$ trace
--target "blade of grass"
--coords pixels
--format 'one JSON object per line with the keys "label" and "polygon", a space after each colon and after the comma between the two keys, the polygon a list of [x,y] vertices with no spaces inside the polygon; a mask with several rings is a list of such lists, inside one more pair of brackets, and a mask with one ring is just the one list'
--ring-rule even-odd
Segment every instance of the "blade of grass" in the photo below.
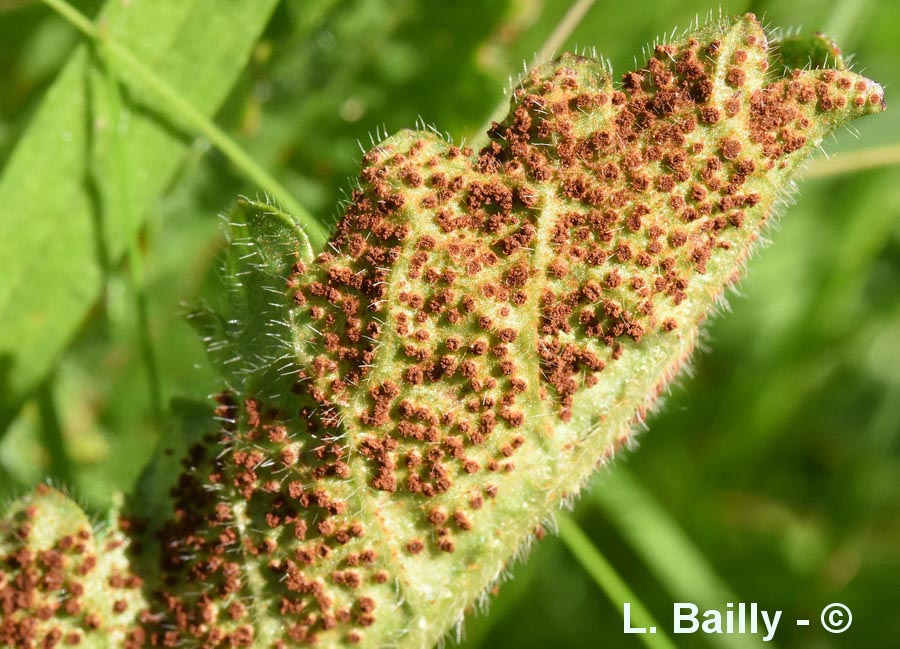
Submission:
{"label": "blade of grass", "polygon": [[645,628],[656,627],[656,632],[637,635],[649,649],[676,649],[672,641],[637,597],[593,544],[590,539],[569,516],[560,515],[558,521],[560,538],[582,566],[618,610],[624,610],[624,603],[630,603],[632,626]]}
{"label": "blade of grass", "polygon": [[807,170],[805,177],[810,178],[824,178],[850,174],[876,168],[900,165],[900,143],[867,148],[856,151],[839,154],[827,159],[821,158],[814,161]]}
{"label": "blade of grass", "polygon": [[[536,56],[535,67],[548,61],[565,42],[581,22],[596,0],[575,0],[545,41]],[[509,97],[504,97],[494,108],[471,143],[472,148],[478,151],[487,141],[487,133],[493,123],[503,118],[508,111]]]}
{"label": "blade of grass", "polygon": [[263,168],[226,133],[130,52],[127,48],[120,45],[65,0],[42,0],[86,36],[103,47],[108,54],[109,62],[121,68],[121,80],[125,83],[133,82],[126,74],[131,74],[137,82],[154,93],[172,113],[182,120],[188,127],[204,136],[246,177],[283,206],[299,221],[317,245],[323,244],[328,235],[322,223],[306,211],[282,184]]}
{"label": "blade of grass", "polygon": [[[725,583],[720,579],[701,552],[654,498],[626,468],[620,465],[606,472],[589,494],[586,501],[602,510],[631,548],[643,561],[653,575],[677,601],[689,601],[706,608],[721,607],[726,603],[740,601]],[[723,634],[710,636],[709,642],[724,649],[749,649],[763,647],[762,643],[753,636]]]}
{"label": "blade of grass", "polygon": [[[107,273],[123,256],[137,223],[128,223],[101,201],[121,173],[116,167],[109,125],[109,98],[101,72],[89,56],[88,45],[77,47],[35,111],[0,176],[0,202],[5,208],[0,224],[0,312],[10,315],[0,333],[0,430],[4,430],[20,406],[46,376],[91,310],[107,281]],[[116,43],[128,43],[130,52],[203,114],[210,115],[217,111],[245,64],[254,44],[268,22],[277,1],[207,3],[202,0],[156,0],[151,3],[107,2],[98,19]],[[190,142],[176,117],[158,110],[159,99],[150,90],[128,86],[129,130],[127,141],[133,172],[128,180],[131,199],[141,217],[168,186]]]}

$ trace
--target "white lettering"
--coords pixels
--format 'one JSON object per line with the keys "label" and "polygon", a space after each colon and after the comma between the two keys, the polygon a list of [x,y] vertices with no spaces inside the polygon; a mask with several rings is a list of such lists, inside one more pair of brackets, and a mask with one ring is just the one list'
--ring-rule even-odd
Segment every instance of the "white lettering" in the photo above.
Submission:
{"label": "white lettering", "polygon": [[[673,612],[674,630],[674,634],[691,634],[696,632],[699,628],[699,624],[697,617],[699,610],[696,605],[689,603],[675,603]],[[692,623],[689,628],[682,627],[680,623],[684,621]],[[686,610],[690,612],[686,616],[682,612]]]}
{"label": "white lettering", "polygon": [[624,605],[624,611],[623,615],[624,621],[624,633],[629,634],[643,634],[647,632],[647,629],[643,627],[632,627],[630,618],[631,608],[631,604],[626,602]]}
{"label": "white lettering", "polygon": [[777,629],[782,612],[780,611],[776,611],[770,621],[768,611],[761,611],[763,622],[766,628],[767,633],[762,639],[767,642],[772,639]]}

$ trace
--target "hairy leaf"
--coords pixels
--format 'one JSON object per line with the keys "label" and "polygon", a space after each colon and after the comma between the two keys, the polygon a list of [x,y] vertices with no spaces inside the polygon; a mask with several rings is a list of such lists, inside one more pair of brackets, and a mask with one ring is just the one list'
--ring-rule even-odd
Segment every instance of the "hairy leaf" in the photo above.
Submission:
{"label": "hairy leaf", "polygon": [[358,185],[326,250],[311,259],[291,218],[269,206],[241,200],[230,222],[229,303],[221,312],[201,311],[195,319],[228,386],[218,398],[216,423],[198,431],[194,410],[184,432],[167,440],[128,508],[125,521],[140,534],[132,569],[143,577],[148,610],[136,618],[131,641],[218,645],[294,646],[302,644],[430,647],[446,633],[541,531],[560,505],[570,501],[594,470],[631,439],[631,430],[689,356],[703,321],[736,276],[797,170],[828,132],[855,117],[883,109],[882,90],[874,83],[845,70],[793,70],[771,65],[765,34],[751,15],[710,25],[680,42],[656,47],[646,66],[615,83],[599,61],[568,55],[527,75],[515,91],[509,116],[491,129],[491,143],[476,155],[423,132],[401,132],[366,153]]}
{"label": "hairy leaf", "polygon": [[76,645],[88,641],[90,647],[121,647],[134,624],[134,612],[144,607],[140,578],[131,573],[125,552],[129,540],[117,530],[116,521],[110,521],[102,540],[95,539],[91,524],[78,506],[64,494],[42,485],[8,510],[0,521],[0,556],[3,560],[0,578],[0,646],[29,647],[39,638],[45,647],[59,644]]}

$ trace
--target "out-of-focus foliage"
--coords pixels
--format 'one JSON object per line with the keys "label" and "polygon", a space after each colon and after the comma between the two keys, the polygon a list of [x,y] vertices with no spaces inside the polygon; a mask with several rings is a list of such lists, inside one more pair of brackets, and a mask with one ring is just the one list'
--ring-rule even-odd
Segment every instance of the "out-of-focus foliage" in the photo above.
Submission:
{"label": "out-of-focus foliage", "polygon": [[[685,535],[734,596],[815,620],[823,604],[841,600],[857,614],[853,628],[842,636],[827,636],[818,629],[782,624],[775,644],[787,647],[878,647],[900,631],[900,404],[900,167],[806,181],[781,225],[770,235],[779,244],[750,260],[752,272],[731,304],[736,316],[709,324],[710,353],[700,356],[641,438],[641,450],[613,465],[630,473],[626,486],[612,474],[595,482],[603,497],[583,499],[576,513],[594,541],[660,621],[671,619],[672,581],[631,538],[642,531],[666,539],[659,526],[609,510],[616,490],[636,484]],[[282,1],[216,120],[319,217],[333,220],[341,189],[358,168],[359,148],[377,128],[391,132],[413,124],[418,116],[457,139],[474,136],[502,96],[501,90],[541,46],[570,4],[560,0],[417,2],[410,0]],[[128,490],[153,449],[161,423],[154,415],[129,266],[115,258],[101,295],[45,383],[0,435],[0,499],[19,492],[49,474],[66,482],[88,508],[101,513],[115,489]],[[182,319],[183,303],[214,298],[222,287],[214,275],[223,241],[217,214],[228,208],[237,192],[256,192],[200,139],[192,142],[168,191],[143,206],[145,223],[137,242],[145,270],[150,333],[163,397],[203,397],[217,388],[200,343]],[[621,72],[632,66],[633,43],[687,24],[710,10],[736,14],[750,9],[773,23],[826,31],[888,89],[886,114],[856,124],[864,136],[858,144],[848,132],[826,147],[829,153],[900,141],[900,112],[892,110],[891,89],[900,78],[899,6],[872,0],[770,2],[654,0],[642,3],[596,3],[565,45],[594,46]],[[544,646],[640,646],[637,638],[621,634],[621,612],[612,607],[560,544],[549,537],[492,604],[492,615],[468,621],[467,646],[515,647]],[[50,83],[80,42],[75,32],[39,3],[0,2],[0,165],[4,165]],[[691,571],[675,545],[656,549],[659,558]],[[93,16],[101,3],[80,1],[78,7]],[[689,646],[716,646],[694,636]]]}

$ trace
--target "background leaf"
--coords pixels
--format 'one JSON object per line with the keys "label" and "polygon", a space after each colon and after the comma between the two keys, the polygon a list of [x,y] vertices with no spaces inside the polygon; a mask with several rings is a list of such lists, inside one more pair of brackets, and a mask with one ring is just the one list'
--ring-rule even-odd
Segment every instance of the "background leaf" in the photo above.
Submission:
{"label": "background leaf", "polygon": [[[110,95],[94,51],[84,44],[72,55],[21,138],[0,179],[0,203],[5,213],[0,224],[0,267],[4,267],[4,280],[0,289],[0,312],[17,314],[0,331],[0,380],[3,420],[7,419],[26,395],[51,368],[104,287],[110,267],[116,263],[141,224],[121,219],[122,206],[112,201],[110,189],[121,172],[112,145]],[[192,103],[207,114],[215,111],[226,96],[274,6],[273,0],[249,4],[227,0],[210,13],[201,2],[110,3],[99,18],[103,29],[115,42],[126,43],[136,56],[157,70]],[[127,181],[134,204],[144,206],[162,191],[178,167],[190,134],[181,133],[176,115],[159,115],[155,99],[130,88],[127,123],[118,124],[130,133],[125,143],[131,164]]]}

